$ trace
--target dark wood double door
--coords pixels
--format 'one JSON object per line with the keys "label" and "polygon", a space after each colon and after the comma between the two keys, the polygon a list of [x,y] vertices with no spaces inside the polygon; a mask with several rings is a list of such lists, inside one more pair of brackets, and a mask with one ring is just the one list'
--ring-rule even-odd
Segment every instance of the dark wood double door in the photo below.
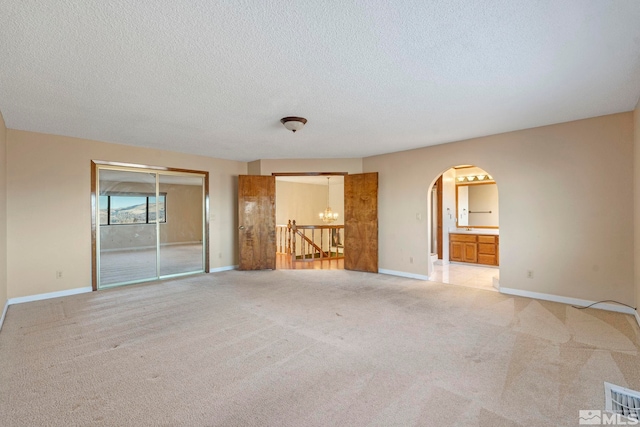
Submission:
{"label": "dark wood double door", "polygon": [[[238,186],[238,205],[239,270],[247,270],[276,269],[275,176],[240,175]],[[344,175],[345,258],[344,269],[378,273],[378,173]]]}

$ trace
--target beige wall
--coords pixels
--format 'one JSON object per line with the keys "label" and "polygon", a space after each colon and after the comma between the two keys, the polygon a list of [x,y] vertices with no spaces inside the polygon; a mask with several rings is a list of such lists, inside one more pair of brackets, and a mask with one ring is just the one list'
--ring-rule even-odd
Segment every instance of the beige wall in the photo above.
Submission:
{"label": "beige wall", "polygon": [[635,307],[640,308],[640,99],[633,113],[634,129],[634,225],[635,254],[634,258],[635,262]]}
{"label": "beige wall", "polygon": [[6,138],[7,131],[1,111],[0,114],[0,317],[7,301],[7,218],[6,214],[7,210],[7,199],[6,178],[7,164],[6,147],[7,149]]}
{"label": "beige wall", "polygon": [[[349,158],[347,159],[273,159],[259,160],[249,163],[249,169],[251,174],[262,175],[271,175],[274,173],[293,173],[297,172],[301,173],[314,172],[330,172],[354,174],[363,173],[363,167],[362,158]],[[332,180],[329,203],[334,212],[338,212],[340,216],[334,225],[340,225],[344,224],[344,183],[337,184]],[[324,201],[321,211],[325,209]],[[280,224],[280,218],[277,218],[277,223]],[[283,201],[283,197],[280,196],[279,200]],[[276,193],[277,201],[279,196]],[[320,224],[319,221],[313,224]]]}
{"label": "beige wall", "polygon": [[[424,275],[428,274],[429,230],[427,218],[429,189],[438,176],[454,165],[472,164],[482,168],[495,178],[500,192],[500,285],[509,288],[593,300],[613,299],[629,304],[634,303],[633,268],[633,188],[630,178],[633,173],[633,113],[611,115],[525,130],[363,159],[364,171],[379,171],[380,268]],[[534,270],[534,279],[526,278],[526,270]],[[408,257],[413,257],[415,261],[411,265]]]}
{"label": "beige wall", "polygon": [[260,159],[255,161],[249,162],[247,168],[247,174],[252,175],[260,175],[260,169],[261,163]]}
{"label": "beige wall", "polygon": [[[210,268],[237,265],[237,240],[235,234],[237,226],[237,175],[248,173],[246,163],[122,145],[8,129],[7,135],[7,196],[10,201],[7,211],[8,233],[8,298],[17,297],[91,286],[91,217],[90,208],[91,160],[99,160],[162,166],[205,171],[210,172]],[[63,279],[55,279],[56,270],[63,270]]]}
{"label": "beige wall", "polygon": [[489,213],[473,213],[469,214],[468,226],[488,226],[499,227],[499,198],[497,184],[483,185],[468,185],[468,211],[473,212],[491,212]]}
{"label": "beige wall", "polygon": [[276,224],[283,225],[287,224],[288,220],[295,220],[298,225],[321,225],[322,221],[318,218],[318,213],[323,211],[326,207],[327,195],[327,187],[320,185],[291,182],[276,180]]}
{"label": "beige wall", "polygon": [[[318,214],[322,212],[327,208],[327,186],[314,184],[295,182],[290,182],[279,179],[276,179],[276,224],[287,224],[289,219],[297,221],[297,224],[306,225],[324,225]],[[341,182],[330,185],[329,200],[329,204],[333,211],[339,214],[338,218],[332,225],[344,225],[344,184]]]}
{"label": "beige wall", "polygon": [[166,200],[167,222],[161,225],[161,243],[179,243],[202,242],[202,186],[167,184],[160,184],[160,191],[167,193]]}
{"label": "beige wall", "polygon": [[362,159],[358,158],[350,158],[348,159],[272,159],[260,160],[250,163],[251,174],[260,175],[270,175],[276,172],[282,173],[287,172],[346,172],[351,174],[356,173],[362,173],[363,169]]}

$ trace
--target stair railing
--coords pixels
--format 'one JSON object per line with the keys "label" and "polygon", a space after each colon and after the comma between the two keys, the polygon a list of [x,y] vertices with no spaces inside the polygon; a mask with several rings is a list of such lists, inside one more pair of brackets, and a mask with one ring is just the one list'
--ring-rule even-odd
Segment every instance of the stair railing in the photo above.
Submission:
{"label": "stair railing", "polygon": [[319,260],[340,259],[344,258],[344,225],[298,225],[295,220],[289,220],[287,225],[278,225],[276,230],[277,240],[277,251],[282,254],[290,255],[292,261],[308,261]]}

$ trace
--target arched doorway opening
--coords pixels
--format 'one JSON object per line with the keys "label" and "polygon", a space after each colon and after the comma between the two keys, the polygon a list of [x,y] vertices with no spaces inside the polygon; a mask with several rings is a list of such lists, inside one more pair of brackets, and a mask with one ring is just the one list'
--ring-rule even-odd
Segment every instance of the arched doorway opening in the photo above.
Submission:
{"label": "arched doorway opening", "polygon": [[435,179],[429,190],[429,233],[430,263],[429,276],[431,281],[496,291],[499,287],[499,240],[499,209],[498,186],[490,172],[475,165],[457,165],[445,171]]}

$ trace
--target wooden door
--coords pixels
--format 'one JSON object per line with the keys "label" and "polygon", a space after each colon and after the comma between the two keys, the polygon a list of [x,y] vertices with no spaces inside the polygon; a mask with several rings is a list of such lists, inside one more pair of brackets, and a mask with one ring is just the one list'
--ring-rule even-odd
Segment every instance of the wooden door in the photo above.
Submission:
{"label": "wooden door", "polygon": [[[436,182],[437,190],[437,249],[438,259],[443,259],[443,207],[443,176],[441,175]],[[433,251],[433,247],[431,250]]]}
{"label": "wooden door", "polygon": [[250,176],[240,175],[238,183],[238,196],[239,270],[250,270],[275,269],[276,259],[276,235],[275,212],[275,176]]}
{"label": "wooden door", "polygon": [[348,175],[344,176],[344,195],[345,227],[344,244],[345,252],[344,269],[352,270],[378,273],[378,173],[371,173]]}

